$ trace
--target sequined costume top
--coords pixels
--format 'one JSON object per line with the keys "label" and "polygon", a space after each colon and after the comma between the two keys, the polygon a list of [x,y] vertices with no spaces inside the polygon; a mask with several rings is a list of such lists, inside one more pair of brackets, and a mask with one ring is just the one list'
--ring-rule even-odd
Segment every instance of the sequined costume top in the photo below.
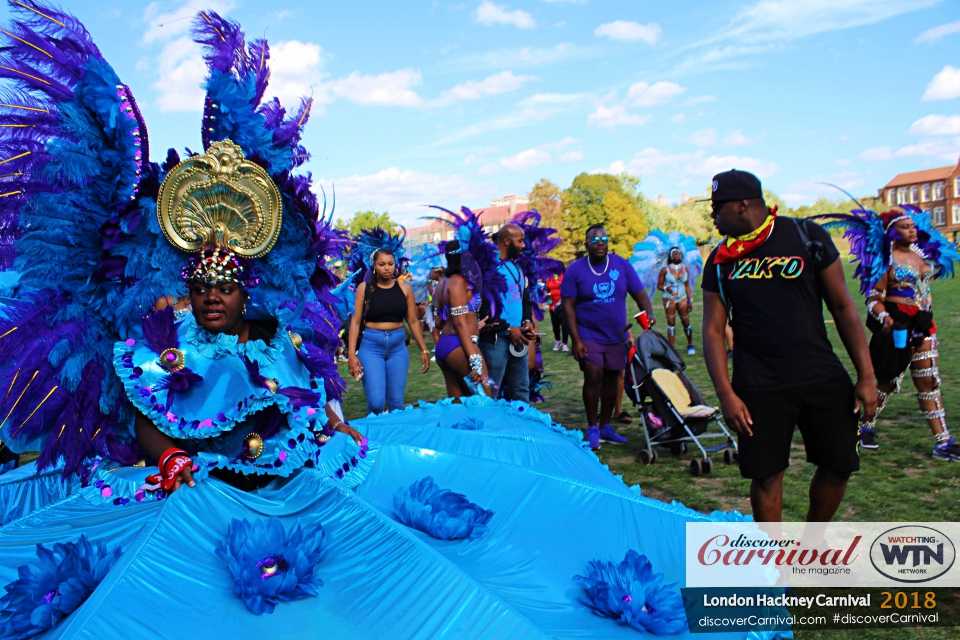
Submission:
{"label": "sequined costume top", "polygon": [[892,280],[888,285],[887,296],[904,298],[913,300],[914,305],[921,310],[930,311],[932,307],[931,284],[935,270],[935,266],[930,260],[924,259],[929,268],[925,273],[912,264],[893,261],[888,272]]}
{"label": "sequined costume top", "polygon": [[688,279],[688,275],[686,267],[681,264],[681,272],[679,276],[672,271],[671,265],[667,265],[665,274],[664,285],[662,296],[664,302],[670,302],[679,303],[686,299],[686,283]]}

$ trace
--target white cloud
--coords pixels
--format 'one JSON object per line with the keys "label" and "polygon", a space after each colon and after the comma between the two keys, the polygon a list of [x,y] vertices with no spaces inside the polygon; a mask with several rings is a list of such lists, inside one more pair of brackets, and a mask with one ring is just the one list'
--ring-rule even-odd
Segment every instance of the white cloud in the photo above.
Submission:
{"label": "white cloud", "polygon": [[495,4],[489,0],[483,0],[475,12],[475,18],[476,22],[487,25],[500,24],[511,25],[521,29],[531,29],[535,28],[536,24],[531,14],[525,11],[519,9],[511,11],[504,6]]}
{"label": "white cloud", "polygon": [[475,100],[484,97],[513,91],[520,88],[526,83],[538,79],[533,76],[515,75],[510,71],[505,71],[490,76],[480,81],[468,81],[442,93],[440,97],[434,104],[445,105],[462,101]]}
{"label": "white cloud", "polygon": [[888,146],[875,147],[862,152],[859,157],[864,160],[871,161],[886,161],[903,158],[920,157],[955,162],[960,151],[960,137],[954,138],[926,138],[913,145],[908,145],[895,150]]}
{"label": "white cloud", "polygon": [[942,0],[757,0],[752,4],[743,8],[725,25],[715,29],[715,36],[703,39],[687,48],[700,50],[678,66],[677,71],[700,71],[720,67],[737,58],[768,55],[772,51],[783,49],[795,40],[830,31],[842,30],[874,24],[893,17],[937,4]]}
{"label": "white cloud", "polygon": [[293,16],[293,12],[284,8],[283,10],[274,11],[269,14],[272,20],[279,23],[288,18]]}
{"label": "white cloud", "polygon": [[588,97],[588,94],[576,93],[572,94],[550,93],[540,93],[527,98],[520,102],[520,105],[524,107],[534,107],[542,105],[561,106],[575,105]]}
{"label": "white cloud", "polygon": [[550,151],[558,151],[581,141],[571,136],[569,136],[562,139],[541,145],[540,148]]}
{"label": "white cloud", "polygon": [[588,116],[587,123],[606,128],[614,128],[621,125],[637,126],[645,124],[650,121],[651,116],[647,115],[631,114],[627,112],[624,106],[620,105],[615,105],[611,107],[606,107],[600,104],[594,112]]}
{"label": "white cloud", "polygon": [[497,190],[490,185],[482,184],[460,175],[443,175],[392,167],[372,174],[348,176],[335,180],[338,210],[349,212],[370,209],[381,211],[389,211],[394,219],[411,226],[422,224],[415,219],[430,213],[423,205],[436,204],[451,208],[472,202],[489,200],[492,195],[497,195]]}
{"label": "white cloud", "polygon": [[673,165],[690,160],[696,156],[688,153],[672,154],[665,153],[655,148],[649,147],[637,153],[628,162],[616,161],[606,168],[597,170],[596,172],[620,173],[625,172],[635,175],[643,175],[655,173],[663,165]]}
{"label": "white cloud", "polygon": [[155,71],[157,79],[151,86],[159,93],[157,103],[161,111],[168,112],[174,111],[193,112],[202,111],[205,93],[201,87],[207,73],[207,67],[202,57],[200,45],[196,44],[188,36],[166,43],[157,61]]}
{"label": "white cloud", "polygon": [[630,87],[627,93],[627,98],[636,106],[651,106],[667,102],[676,96],[687,90],[674,82],[660,81],[650,85],[644,82],[640,82],[636,83]]}
{"label": "white cloud", "polygon": [[597,54],[592,49],[568,42],[562,42],[550,47],[539,47],[527,46],[516,49],[499,49],[466,55],[444,62],[445,67],[463,71],[481,69],[492,69],[534,67],[572,59],[586,58]]}
{"label": "white cloud", "polygon": [[930,115],[915,121],[908,132],[910,135],[923,136],[956,135],[960,135],[960,115],[950,116],[934,115]]}
{"label": "white cloud", "polygon": [[291,109],[301,97],[309,97],[320,83],[322,77],[321,70],[323,60],[321,47],[316,44],[292,40],[279,42],[270,48],[270,67],[271,73],[268,92],[280,99],[281,103]]}
{"label": "white cloud", "polygon": [[711,128],[710,128],[692,133],[686,140],[694,145],[702,147],[715,145],[717,142],[717,133]]}
{"label": "white cloud", "polygon": [[926,42],[931,43],[951,34],[960,32],[960,20],[935,27],[922,32],[913,42],[920,43]]}
{"label": "white cloud", "polygon": [[365,75],[355,72],[346,77],[323,83],[323,90],[332,95],[344,98],[361,105],[418,107],[424,104],[423,100],[412,88],[421,82],[421,74],[411,69],[405,69],[373,76]]}
{"label": "white cloud", "polygon": [[686,118],[685,114],[681,112],[682,113],[678,113],[671,117],[671,122],[676,123],[680,123],[686,120]]}
{"label": "white cloud", "polygon": [[960,69],[947,65],[937,74],[934,77],[928,86],[922,98],[925,101],[949,99],[960,97]]}
{"label": "white cloud", "polygon": [[585,158],[585,154],[581,151],[571,151],[559,155],[557,159],[559,162],[564,163],[583,161]]}
{"label": "white cloud", "polygon": [[853,162],[849,159],[838,159],[831,163],[835,166],[841,167],[850,166]]}
{"label": "white cloud", "polygon": [[723,141],[726,146],[741,146],[750,144],[754,141],[745,135],[738,131],[732,131],[725,136]]}
{"label": "white cloud", "polygon": [[496,173],[502,169],[514,172],[525,171],[534,167],[552,162],[552,156],[548,151],[538,148],[531,148],[511,156],[503,158],[496,162],[481,167],[477,172],[483,175],[488,175]]}
{"label": "white cloud", "polygon": [[685,106],[692,106],[703,103],[708,102],[712,102],[717,101],[717,97],[712,95],[702,95],[696,96],[690,98],[685,101]]}
{"label": "white cloud", "polygon": [[612,40],[623,41],[631,41],[642,40],[650,44],[655,44],[662,34],[662,30],[659,24],[653,23],[645,25],[629,21],[616,20],[612,22],[603,24],[597,27],[593,34],[598,37],[606,37]]}
{"label": "white cloud", "polygon": [[486,147],[478,149],[476,152],[466,156],[463,162],[464,166],[469,166],[479,161],[485,157],[495,153],[499,153],[500,149],[497,147]]}
{"label": "white cloud", "polygon": [[693,176],[712,176],[720,172],[729,170],[733,168],[749,171],[762,178],[770,176],[778,172],[780,168],[774,163],[754,158],[729,155],[727,156],[718,156],[700,157],[689,163],[686,167],[687,173]]}

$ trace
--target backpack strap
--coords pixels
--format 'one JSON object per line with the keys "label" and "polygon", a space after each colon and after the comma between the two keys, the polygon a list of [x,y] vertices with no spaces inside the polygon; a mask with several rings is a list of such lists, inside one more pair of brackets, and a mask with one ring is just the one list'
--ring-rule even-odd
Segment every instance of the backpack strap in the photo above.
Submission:
{"label": "backpack strap", "polygon": [[718,287],[718,292],[727,315],[728,321],[732,322],[732,313],[730,304],[723,290],[723,283],[724,277],[720,263],[715,263]]}
{"label": "backpack strap", "polygon": [[815,263],[819,263],[822,258],[824,248],[821,242],[811,240],[808,228],[809,220],[805,218],[790,218],[794,223],[800,236],[800,238],[809,256],[813,259]]}

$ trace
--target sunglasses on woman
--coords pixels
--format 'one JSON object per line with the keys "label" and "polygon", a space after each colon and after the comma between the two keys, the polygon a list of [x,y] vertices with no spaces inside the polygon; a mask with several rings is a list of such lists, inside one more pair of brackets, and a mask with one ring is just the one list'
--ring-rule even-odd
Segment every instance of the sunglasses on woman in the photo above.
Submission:
{"label": "sunglasses on woman", "polygon": [[603,243],[606,244],[609,240],[609,236],[596,236],[591,239],[591,244],[595,245]]}

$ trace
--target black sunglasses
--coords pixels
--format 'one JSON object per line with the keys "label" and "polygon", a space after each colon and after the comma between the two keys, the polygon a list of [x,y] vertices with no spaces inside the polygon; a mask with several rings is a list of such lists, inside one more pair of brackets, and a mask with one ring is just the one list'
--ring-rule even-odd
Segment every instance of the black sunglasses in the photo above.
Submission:
{"label": "black sunglasses", "polygon": [[609,236],[594,236],[590,241],[590,243],[596,245],[601,243],[605,244],[609,242]]}
{"label": "black sunglasses", "polygon": [[712,201],[711,206],[713,212],[717,212],[721,209],[728,203],[735,200],[721,200],[717,201]]}

